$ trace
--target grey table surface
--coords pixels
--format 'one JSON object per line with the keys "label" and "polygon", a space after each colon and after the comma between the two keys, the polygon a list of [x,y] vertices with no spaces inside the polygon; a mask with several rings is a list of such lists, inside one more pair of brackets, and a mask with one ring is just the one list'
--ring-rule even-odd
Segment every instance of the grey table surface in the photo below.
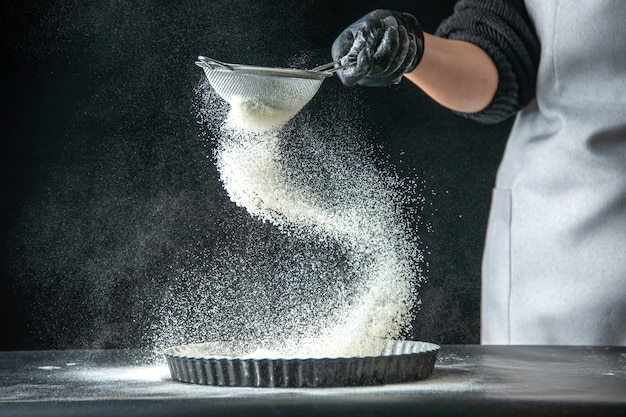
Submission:
{"label": "grey table surface", "polygon": [[626,347],[488,346],[466,345],[443,345],[441,349],[432,377],[426,380],[403,384],[362,387],[318,388],[250,388],[203,386],[182,383],[172,380],[163,357],[152,352],[129,350],[84,350],[0,352],[0,415],[83,415],[88,416],[121,415],[281,415],[518,415],[626,415]]}

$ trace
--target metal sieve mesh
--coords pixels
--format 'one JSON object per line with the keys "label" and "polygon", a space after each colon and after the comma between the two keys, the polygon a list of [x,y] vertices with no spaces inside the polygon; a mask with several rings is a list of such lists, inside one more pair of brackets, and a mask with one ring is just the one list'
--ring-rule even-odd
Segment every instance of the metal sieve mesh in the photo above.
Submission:
{"label": "metal sieve mesh", "polygon": [[270,108],[283,113],[289,113],[293,116],[301,110],[315,95],[324,79],[332,75],[332,71],[308,70],[264,67],[235,64],[228,64],[203,56],[199,56],[196,64],[203,69],[212,87],[223,99],[232,104],[237,101],[245,101]]}

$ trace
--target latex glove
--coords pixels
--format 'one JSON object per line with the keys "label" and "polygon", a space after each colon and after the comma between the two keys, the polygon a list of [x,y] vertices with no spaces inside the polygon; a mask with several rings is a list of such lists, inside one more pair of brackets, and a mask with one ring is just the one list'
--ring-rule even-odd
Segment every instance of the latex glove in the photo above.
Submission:
{"label": "latex glove", "polygon": [[349,26],[337,37],[332,46],[331,53],[334,60],[340,60],[341,64],[356,61],[356,64],[337,72],[340,79],[347,87],[356,84],[366,86],[386,86],[399,83],[403,74],[412,71],[418,64],[423,54],[424,44],[423,32],[415,17],[409,14],[388,10],[376,10],[369,13]]}

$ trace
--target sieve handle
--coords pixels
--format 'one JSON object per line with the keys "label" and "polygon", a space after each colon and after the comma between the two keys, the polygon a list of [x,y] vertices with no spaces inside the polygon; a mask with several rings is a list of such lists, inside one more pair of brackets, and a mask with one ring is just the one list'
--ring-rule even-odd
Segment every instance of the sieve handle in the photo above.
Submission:
{"label": "sieve handle", "polygon": [[195,64],[201,67],[206,68],[213,69],[217,67],[229,70],[234,71],[233,67],[223,62],[207,57],[200,55],[195,62]]}
{"label": "sieve handle", "polygon": [[340,64],[340,60],[337,60],[317,67],[312,69],[311,71],[326,72],[334,73],[339,70],[344,69],[351,66],[356,64],[356,61],[351,61],[347,63],[342,65],[336,66],[334,65]]}

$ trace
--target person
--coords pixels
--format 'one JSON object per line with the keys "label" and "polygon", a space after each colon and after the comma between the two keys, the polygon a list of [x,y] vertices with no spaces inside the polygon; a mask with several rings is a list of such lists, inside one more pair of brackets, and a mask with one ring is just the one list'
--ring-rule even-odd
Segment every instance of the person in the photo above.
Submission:
{"label": "person", "polygon": [[375,10],[346,28],[332,44],[331,55],[342,64],[353,63],[337,73],[344,85],[385,86],[398,83],[404,76],[440,104],[480,123],[497,123],[515,115],[493,192],[482,264],[481,344],[576,345],[626,345],[626,25],[626,2],[598,0],[584,2],[548,1],[461,0],[433,35],[423,32],[414,16],[390,10]]}

